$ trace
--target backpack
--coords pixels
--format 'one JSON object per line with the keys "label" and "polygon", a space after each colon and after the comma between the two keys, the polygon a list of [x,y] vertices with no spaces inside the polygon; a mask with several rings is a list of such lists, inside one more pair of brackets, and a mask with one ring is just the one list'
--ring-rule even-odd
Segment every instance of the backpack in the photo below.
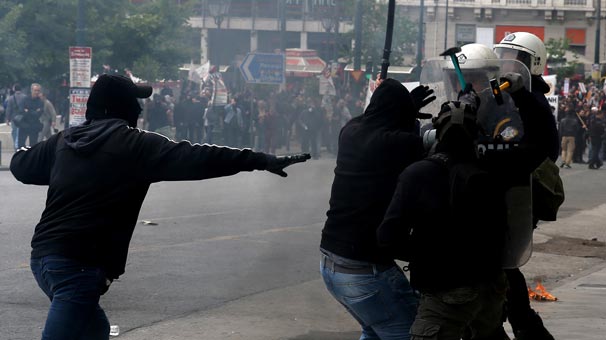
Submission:
{"label": "backpack", "polygon": [[558,209],[565,200],[565,196],[562,179],[559,175],[559,168],[551,159],[546,158],[535,170],[532,174],[532,190],[533,218],[545,221],[556,221]]}

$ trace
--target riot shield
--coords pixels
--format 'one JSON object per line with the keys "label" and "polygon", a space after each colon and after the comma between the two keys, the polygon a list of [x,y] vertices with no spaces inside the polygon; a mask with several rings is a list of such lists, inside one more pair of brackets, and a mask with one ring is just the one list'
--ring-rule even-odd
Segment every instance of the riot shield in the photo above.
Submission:
{"label": "riot shield", "polygon": [[[508,72],[519,73],[522,77],[524,85],[528,90],[531,90],[530,72],[524,64],[516,60],[503,60],[499,59],[479,60],[474,60],[468,59],[460,62],[460,66],[463,76],[466,82],[472,84],[473,88],[478,94],[483,93],[485,97],[483,102],[487,102],[491,95],[494,100],[491,89],[490,80],[495,79],[499,80],[500,76]],[[429,60],[425,62],[420,77],[420,84],[426,85],[433,89],[437,99],[423,109],[424,112],[432,113],[435,117],[440,110],[441,104],[446,101],[457,100],[458,93],[461,89],[453,64],[450,60]],[[510,97],[507,93],[503,92],[506,97]]]}
{"label": "riot shield", "polygon": [[[480,157],[489,150],[497,151],[518,147],[524,133],[523,125],[517,108],[510,95],[505,91],[498,91],[490,83],[491,78],[499,80],[502,74],[512,72],[520,74],[527,89],[531,90],[530,73],[527,67],[519,61],[494,59],[495,60],[465,60],[460,65],[465,82],[471,84],[481,100],[477,115],[477,119],[479,127],[478,144],[478,150]],[[503,179],[505,188],[505,200],[507,208],[507,231],[505,237],[505,245],[503,251],[503,268],[516,268],[525,264],[529,259],[532,253],[532,197],[530,183],[530,174],[526,176],[512,176],[512,178]],[[428,112],[435,116],[440,110],[441,104],[447,101],[457,100],[461,87],[451,60],[430,60],[425,64],[421,73],[420,83],[433,89],[437,99],[425,108],[423,112]]]}

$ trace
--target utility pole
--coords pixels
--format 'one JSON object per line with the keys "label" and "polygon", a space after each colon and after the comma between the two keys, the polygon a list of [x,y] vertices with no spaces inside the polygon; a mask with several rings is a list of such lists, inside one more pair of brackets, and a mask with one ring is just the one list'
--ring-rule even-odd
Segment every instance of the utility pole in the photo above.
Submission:
{"label": "utility pole", "polygon": [[77,16],[76,39],[76,46],[84,46],[86,38],[85,33],[85,0],[78,0],[77,11]]}
{"label": "utility pole", "polygon": [[420,9],[419,22],[418,31],[417,48],[416,65],[420,74],[420,70],[423,58],[422,52],[423,50],[423,39],[424,35],[423,31],[424,9],[424,0],[420,0]]}
{"label": "utility pole", "polygon": [[446,0],[446,4],[445,11],[446,11],[445,18],[445,26],[444,45],[444,50],[445,50],[449,47],[447,46],[448,32],[448,24],[449,12],[448,14],[449,6],[449,0]]}
{"label": "utility pole", "polygon": [[280,31],[280,53],[284,53],[285,51],[285,41],[286,19],[286,8],[285,0],[278,0],[279,10],[279,15],[280,25],[279,23]]}
{"label": "utility pole", "polygon": [[361,68],[361,64],[362,30],[362,19],[363,13],[362,0],[356,0],[356,9],[354,25],[355,35],[354,58],[354,70],[359,71]]}
{"label": "utility pole", "polygon": [[600,60],[600,41],[601,19],[601,1],[603,0],[595,0],[597,4],[596,17],[596,32],[595,45],[594,64],[598,64],[599,66]]}

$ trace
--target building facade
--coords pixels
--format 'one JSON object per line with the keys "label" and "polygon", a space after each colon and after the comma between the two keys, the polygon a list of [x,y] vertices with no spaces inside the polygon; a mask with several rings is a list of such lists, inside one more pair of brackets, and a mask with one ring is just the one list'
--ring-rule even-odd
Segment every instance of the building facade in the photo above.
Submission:
{"label": "building facade", "polygon": [[[570,42],[570,49],[578,55],[578,62],[589,64],[596,62],[596,51],[599,63],[606,62],[604,43],[604,36],[600,35],[598,43],[596,39],[598,26],[597,13],[599,7],[603,19],[605,0],[436,0],[428,0],[424,2],[425,32],[424,51],[426,58],[435,57],[447,48],[473,42],[483,43],[490,46],[497,43],[510,32],[525,31],[533,33],[545,41],[551,39],[568,38]],[[402,13],[413,20],[420,16],[420,0],[397,0]],[[600,27],[605,23],[602,19]]]}
{"label": "building facade", "polygon": [[[423,11],[423,24],[422,59],[435,58],[447,48],[473,42],[483,43],[490,46],[499,42],[508,32],[527,31],[535,34],[544,40],[566,38],[570,40],[570,49],[576,54],[574,58],[588,69],[597,61],[602,64],[606,62],[605,34],[599,35],[598,21],[602,27],[605,21],[597,18],[598,9],[603,20],[606,0],[397,0],[397,17],[406,17],[413,22],[418,22]],[[231,0],[228,13],[219,22],[207,8],[211,0],[202,0],[200,10],[191,17],[190,24],[201,30],[201,64],[210,59],[212,64],[226,65],[236,63],[251,51],[271,53],[288,48],[315,49],[326,62],[335,58],[335,46],[341,44],[352,46],[351,35],[347,39],[343,34],[354,30],[355,1],[373,1],[369,0]],[[417,59],[414,54],[407,59],[412,64]]]}

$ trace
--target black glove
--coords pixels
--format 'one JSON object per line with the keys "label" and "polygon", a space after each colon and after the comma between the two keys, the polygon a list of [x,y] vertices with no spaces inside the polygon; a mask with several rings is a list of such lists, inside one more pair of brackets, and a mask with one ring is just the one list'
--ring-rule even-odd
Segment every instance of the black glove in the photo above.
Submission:
{"label": "black glove", "polygon": [[506,81],[510,83],[509,87],[504,90],[508,92],[512,93],[516,92],[524,88],[524,80],[522,76],[518,73],[511,72],[507,72],[500,77],[500,81],[502,84],[505,80]]}
{"label": "black glove", "polygon": [[434,90],[429,88],[428,86],[423,85],[419,85],[410,92],[411,97],[416,110],[418,111],[436,99],[436,96],[428,97],[434,93]]}
{"label": "black glove", "polygon": [[464,104],[470,107],[471,110],[475,113],[479,107],[480,105],[480,99],[476,92],[472,89],[471,88],[468,83],[468,88],[465,89],[465,91],[460,92],[457,99],[460,103]]}
{"label": "black glove", "polygon": [[278,175],[282,177],[287,177],[287,173],[283,169],[293,164],[298,163],[304,162],[312,157],[309,153],[302,153],[298,154],[286,156],[280,156],[268,155],[268,161],[267,166],[265,170]]}

